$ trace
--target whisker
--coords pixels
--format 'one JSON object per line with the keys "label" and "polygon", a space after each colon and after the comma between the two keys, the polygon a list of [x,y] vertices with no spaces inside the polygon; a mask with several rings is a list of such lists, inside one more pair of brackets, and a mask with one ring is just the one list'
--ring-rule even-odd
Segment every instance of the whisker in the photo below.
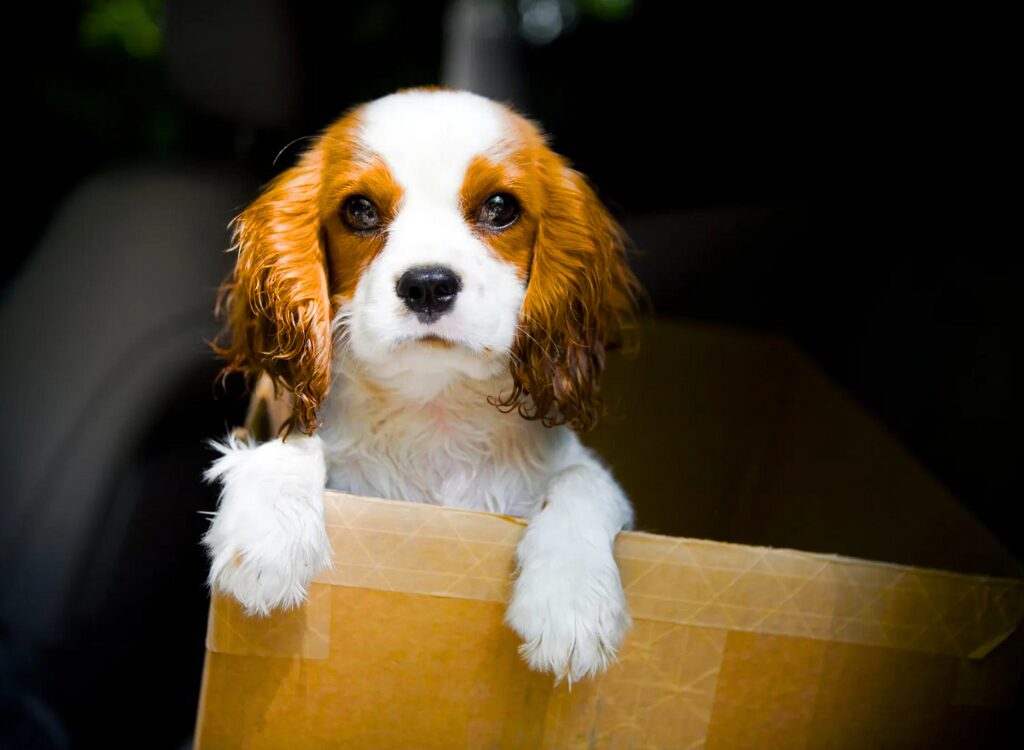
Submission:
{"label": "whisker", "polygon": [[276,166],[278,161],[285,152],[293,145],[301,141],[315,139],[319,136],[315,135],[306,135],[294,139],[285,145],[277,154],[272,162],[272,166]]}

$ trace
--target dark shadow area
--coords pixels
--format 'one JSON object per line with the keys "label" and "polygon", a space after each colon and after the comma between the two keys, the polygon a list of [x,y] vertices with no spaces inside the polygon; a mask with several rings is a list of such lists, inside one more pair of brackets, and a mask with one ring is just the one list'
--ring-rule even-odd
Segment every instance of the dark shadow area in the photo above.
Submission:
{"label": "dark shadow area", "polygon": [[[198,481],[214,453],[206,444],[208,436],[221,434],[244,417],[245,399],[238,382],[226,391],[211,385],[218,369],[210,366],[187,376],[172,389],[173,401],[157,406],[155,420],[107,494],[110,504],[104,515],[110,520],[127,511],[119,544],[101,540],[80,572],[64,617],[72,637],[37,656],[34,690],[63,718],[76,746],[150,747],[155,726],[163,736],[184,738],[191,732],[199,691],[208,598],[206,556],[197,542],[208,526],[206,514],[215,508],[217,489]],[[95,710],[97,706],[132,706],[130,711],[119,711],[116,723]],[[155,682],[160,689],[147,700],[139,700],[139,690]]]}

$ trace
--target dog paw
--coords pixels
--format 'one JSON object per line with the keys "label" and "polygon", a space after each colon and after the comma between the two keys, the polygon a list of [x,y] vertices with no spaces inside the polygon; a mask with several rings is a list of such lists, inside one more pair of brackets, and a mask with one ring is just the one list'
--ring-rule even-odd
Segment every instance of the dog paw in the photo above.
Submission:
{"label": "dog paw", "polygon": [[555,674],[556,682],[566,679],[570,684],[604,671],[616,658],[616,653],[631,623],[616,564],[609,553],[605,559],[601,556],[532,560],[521,566],[513,587],[512,598],[506,614],[506,622],[524,641],[518,650],[533,670]]}
{"label": "dog paw", "polygon": [[293,438],[284,443],[278,439],[255,447],[232,439],[215,446],[222,454],[206,474],[208,480],[223,483],[219,508],[203,541],[211,556],[210,585],[216,590],[231,595],[240,602],[248,613],[265,615],[274,609],[287,609],[299,605],[305,600],[310,582],[318,574],[331,566],[331,549],[323,518],[323,494],[326,473],[322,450],[318,438]]}

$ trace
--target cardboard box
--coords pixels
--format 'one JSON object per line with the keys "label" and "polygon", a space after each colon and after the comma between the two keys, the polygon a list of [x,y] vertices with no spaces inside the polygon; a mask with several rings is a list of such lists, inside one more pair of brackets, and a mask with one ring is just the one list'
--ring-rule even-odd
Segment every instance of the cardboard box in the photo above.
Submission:
{"label": "cardboard box", "polygon": [[[640,524],[680,534],[787,544],[794,540],[831,551],[873,551],[886,562],[633,532],[620,534],[615,550],[635,623],[616,665],[598,679],[567,687],[527,669],[517,654],[517,638],[502,624],[514,549],[524,521],[482,513],[327,493],[326,510],[335,556],[335,570],[319,579],[303,609],[250,619],[229,599],[212,601],[196,748],[219,748],[879,748],[985,747],[1006,731],[1024,657],[1024,584],[1016,561],[878,425],[784,340],[708,327],[661,324],[649,333],[641,359],[617,363],[607,382],[615,416],[592,438],[635,498]],[[975,575],[896,565],[891,561],[939,566]]]}

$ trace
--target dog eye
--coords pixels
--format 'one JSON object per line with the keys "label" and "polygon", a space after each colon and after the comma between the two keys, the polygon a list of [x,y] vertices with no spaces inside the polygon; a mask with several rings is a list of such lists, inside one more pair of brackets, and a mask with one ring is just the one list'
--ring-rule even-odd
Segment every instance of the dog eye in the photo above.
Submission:
{"label": "dog eye", "polygon": [[519,218],[520,208],[518,201],[510,194],[500,193],[490,197],[484,201],[479,210],[477,218],[477,222],[481,225],[491,229],[503,229],[509,226]]}
{"label": "dog eye", "polygon": [[350,228],[356,231],[366,231],[378,228],[380,224],[380,218],[378,210],[372,201],[365,197],[356,195],[349,198],[343,203],[341,214],[344,221]]}

